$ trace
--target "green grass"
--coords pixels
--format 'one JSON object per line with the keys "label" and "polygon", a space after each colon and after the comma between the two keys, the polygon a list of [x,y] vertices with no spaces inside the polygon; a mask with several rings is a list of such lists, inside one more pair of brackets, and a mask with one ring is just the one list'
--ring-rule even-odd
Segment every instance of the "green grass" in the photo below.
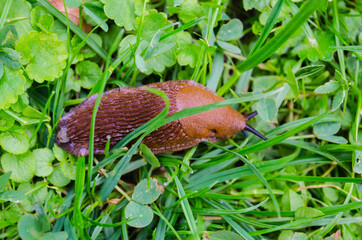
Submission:
{"label": "green grass", "polygon": [[[336,239],[362,239],[361,222],[362,150],[361,111],[362,107],[361,34],[361,6],[359,2],[336,0],[313,0],[294,2],[290,0],[267,1],[220,1],[123,1],[124,7],[111,0],[81,2],[79,26],[69,20],[70,10],[64,15],[46,1],[7,0],[0,3],[0,165],[0,238],[5,239],[35,239],[51,237],[59,239]],[[103,91],[120,86],[137,86],[174,79],[192,79],[212,89],[226,100],[213,104],[192,108],[167,116],[170,105],[168,97],[161,91],[148,90],[164,99],[166,108],[153,119],[129,134],[103,156],[93,155],[96,116]],[[189,150],[152,155],[141,142],[148,133],[172,121],[223,106],[231,106],[242,113],[256,111],[260,114],[248,123],[270,139],[265,142],[250,134],[246,138],[241,132],[227,140],[216,143],[203,142]],[[55,134],[60,117],[91,94],[99,94],[91,117],[90,156],[77,158],[54,146]],[[33,30],[45,33],[42,40],[27,35]],[[54,63],[56,68],[44,68],[48,62]],[[96,63],[101,74],[97,73],[91,63]],[[132,147],[122,150],[131,141]]]}

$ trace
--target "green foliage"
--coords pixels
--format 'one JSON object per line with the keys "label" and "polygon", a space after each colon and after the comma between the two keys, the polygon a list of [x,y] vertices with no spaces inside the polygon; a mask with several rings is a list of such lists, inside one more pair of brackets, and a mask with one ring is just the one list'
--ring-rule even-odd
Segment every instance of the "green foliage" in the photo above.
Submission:
{"label": "green foliage", "polygon": [[15,155],[10,153],[6,153],[1,156],[1,164],[5,172],[7,172],[11,171],[12,173],[10,179],[15,181],[16,182],[29,182],[33,177],[35,173],[36,169],[36,163],[35,158],[32,152],[29,151],[25,153],[20,155]]}
{"label": "green foliage", "polygon": [[[111,0],[63,1],[69,7],[80,11],[79,26],[70,21],[47,1],[0,0],[0,171],[0,221],[1,237],[5,239],[259,239],[358,239],[362,234],[360,226],[362,155],[361,111],[362,107],[361,78],[361,7],[358,1],[328,0],[261,0],[226,1],[222,0],[177,0],[155,1],[129,0],[119,1]],[[60,117],[93,93],[98,93],[97,111],[103,91],[120,86],[137,86],[170,80],[191,79],[211,89],[227,100],[173,113],[175,100],[154,89],[148,90],[162,97],[167,106],[158,115],[123,139],[112,149],[113,143],[106,147],[106,154],[77,158],[55,144],[57,126]],[[227,105],[244,114],[257,111],[258,115],[248,120],[248,124],[270,139],[264,142],[253,135],[236,134],[228,139],[214,143],[204,142],[184,151],[155,154],[141,141],[146,135],[163,125],[178,119]],[[90,152],[98,139],[94,138],[96,116],[94,112],[90,137]]]}
{"label": "green foliage", "polygon": [[20,62],[24,65],[26,65],[26,73],[28,74],[29,78],[41,83],[46,80],[52,80],[61,76],[63,67],[64,68],[66,64],[65,59],[66,61],[67,56],[66,47],[65,43],[59,40],[55,34],[42,32],[37,32],[33,31],[28,34],[21,36],[16,46],[16,50],[21,54]]}

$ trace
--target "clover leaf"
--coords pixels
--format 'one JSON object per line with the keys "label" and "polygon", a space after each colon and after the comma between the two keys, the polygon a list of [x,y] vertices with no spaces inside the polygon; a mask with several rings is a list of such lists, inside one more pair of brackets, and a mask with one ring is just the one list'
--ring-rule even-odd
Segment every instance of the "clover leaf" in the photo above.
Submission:
{"label": "clover leaf", "polygon": [[243,5],[245,10],[250,10],[254,8],[260,11],[262,11],[263,8],[269,5],[270,1],[271,0],[243,0]]}
{"label": "clover leaf", "polygon": [[232,19],[227,23],[221,26],[221,27],[217,34],[217,38],[218,40],[227,41],[236,40],[240,39],[243,35],[243,26],[242,22],[238,19]]}
{"label": "clover leaf", "polygon": [[203,12],[202,8],[198,2],[197,0],[184,0],[180,6],[178,11],[178,15],[181,20],[185,23],[196,19],[202,16],[203,16]]}
{"label": "clover leaf", "polygon": [[32,27],[36,30],[39,31],[43,30],[44,31],[50,31],[50,29],[52,29],[54,22],[54,18],[42,7],[38,6],[34,8],[33,8],[31,12],[31,16],[30,19]]}
{"label": "clover leaf", "polygon": [[136,19],[134,1],[132,0],[124,0],[120,1],[116,0],[100,0],[105,4],[104,6],[104,10],[106,15],[110,18],[114,20],[117,25],[121,27],[124,26],[127,31],[134,30],[135,28],[135,17]]}
{"label": "clover leaf", "polygon": [[21,128],[14,128],[16,129],[9,130],[5,132],[0,133],[0,146],[6,151],[15,154],[22,154],[26,152],[29,148],[29,138],[25,130]]}
{"label": "clover leaf", "polygon": [[24,154],[19,155],[15,155],[10,153],[6,153],[2,155],[1,159],[1,163],[3,168],[5,172],[7,172],[11,171],[12,173],[10,179],[14,180],[16,182],[26,182],[30,181],[33,177],[35,173],[36,169],[36,164],[35,159],[32,152],[29,151]]}
{"label": "clover leaf", "polygon": [[14,125],[15,119],[3,111],[0,110],[0,131],[5,131],[9,129]]}
{"label": "clover leaf", "polygon": [[10,69],[6,67],[4,67],[4,73],[3,75],[0,79],[0,109],[5,109],[7,108],[18,100],[18,96],[24,93],[25,91],[24,84],[26,83],[26,79],[23,75],[23,71],[19,69],[17,70]]}
{"label": "clover leaf", "polygon": [[84,61],[77,64],[75,70],[76,74],[80,76],[79,77],[80,84],[83,88],[90,89],[94,87],[96,83],[100,78],[101,74],[101,70],[96,63],[89,61]]}
{"label": "clover leaf", "polygon": [[[173,30],[172,22],[171,22],[167,20],[167,16],[166,14],[153,9],[149,11],[145,12],[143,18],[140,16],[136,20],[136,30],[140,30],[141,24],[140,26],[142,19],[143,19],[143,26],[141,33],[141,39],[148,41],[151,41],[151,38],[156,34],[157,30],[158,32],[161,28],[164,34]],[[163,29],[163,27],[169,26],[167,25],[170,25],[170,27]]]}
{"label": "clover leaf", "polygon": [[71,180],[64,175],[61,170],[60,166],[56,166],[53,171],[47,178],[51,184],[52,183],[54,186],[59,187],[63,187],[70,183]]}
{"label": "clover leaf", "polygon": [[28,65],[26,67],[26,73],[28,74],[29,78],[41,83],[47,80],[52,80],[61,76],[62,74],[62,70],[66,65],[66,60],[67,56],[66,45],[63,41],[58,40],[57,35],[52,33],[49,33],[32,31],[29,34],[21,36],[16,46],[16,50],[21,54],[20,62],[24,65]]}
{"label": "clover leaf", "polygon": [[41,177],[45,177],[51,174],[53,170],[52,163],[52,162],[54,159],[54,155],[52,151],[50,149],[46,148],[38,148],[33,151],[34,157],[36,161],[36,170],[35,175]]}
{"label": "clover leaf", "polygon": [[331,46],[335,46],[335,41],[334,36],[332,33],[325,31],[315,31],[314,33],[317,41],[315,42],[311,42],[307,39],[309,38],[304,38],[303,42],[293,49],[293,53],[298,55],[301,59],[307,58],[311,61],[314,62],[318,60],[318,59],[322,60],[327,61],[331,60],[333,56],[335,50],[329,47]]}

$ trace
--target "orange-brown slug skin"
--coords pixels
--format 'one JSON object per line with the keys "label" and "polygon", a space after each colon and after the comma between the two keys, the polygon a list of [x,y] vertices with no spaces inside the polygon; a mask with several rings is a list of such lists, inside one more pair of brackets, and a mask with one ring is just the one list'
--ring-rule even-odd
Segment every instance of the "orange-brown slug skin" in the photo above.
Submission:
{"label": "orange-brown slug skin", "polygon": [[[94,154],[103,154],[108,138],[112,147],[124,137],[159,114],[164,109],[165,104],[162,98],[145,90],[145,87],[156,88],[163,91],[168,96],[170,103],[169,116],[183,109],[214,103],[224,99],[202,85],[190,80],[160,82],[138,87],[122,87],[108,91],[103,94],[96,118],[94,144]],[[214,142],[228,138],[246,127],[246,120],[244,116],[230,107],[226,106],[180,119],[162,126],[145,137],[142,142],[155,154],[186,149],[191,147],[204,140]],[[68,152],[77,156],[88,156],[89,136],[92,114],[97,94],[91,96],[62,117],[59,123],[55,140],[57,144]]]}

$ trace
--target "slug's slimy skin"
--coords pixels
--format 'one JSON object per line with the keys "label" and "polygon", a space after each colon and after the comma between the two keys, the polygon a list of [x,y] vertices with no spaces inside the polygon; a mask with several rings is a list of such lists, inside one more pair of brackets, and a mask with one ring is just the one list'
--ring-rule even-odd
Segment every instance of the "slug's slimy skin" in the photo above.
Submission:
{"label": "slug's slimy skin", "polygon": [[[111,148],[124,137],[159,114],[164,109],[165,104],[162,98],[145,90],[145,87],[156,88],[163,91],[169,98],[170,104],[169,115],[187,108],[210,104],[224,100],[213,92],[202,85],[189,80],[171,81],[160,83],[155,83],[139,87],[121,87],[104,93],[96,116],[94,144],[94,154],[104,154],[106,143],[110,137]],[[246,117],[230,107],[226,106],[177,120],[158,128],[143,139],[143,143],[148,146],[154,154],[187,149],[203,141],[215,142],[229,137],[238,132],[248,128]],[[97,94],[91,96],[62,117],[59,123],[56,136],[56,143],[68,152],[77,156],[84,156],[88,155],[89,134],[93,109],[97,96]]]}

